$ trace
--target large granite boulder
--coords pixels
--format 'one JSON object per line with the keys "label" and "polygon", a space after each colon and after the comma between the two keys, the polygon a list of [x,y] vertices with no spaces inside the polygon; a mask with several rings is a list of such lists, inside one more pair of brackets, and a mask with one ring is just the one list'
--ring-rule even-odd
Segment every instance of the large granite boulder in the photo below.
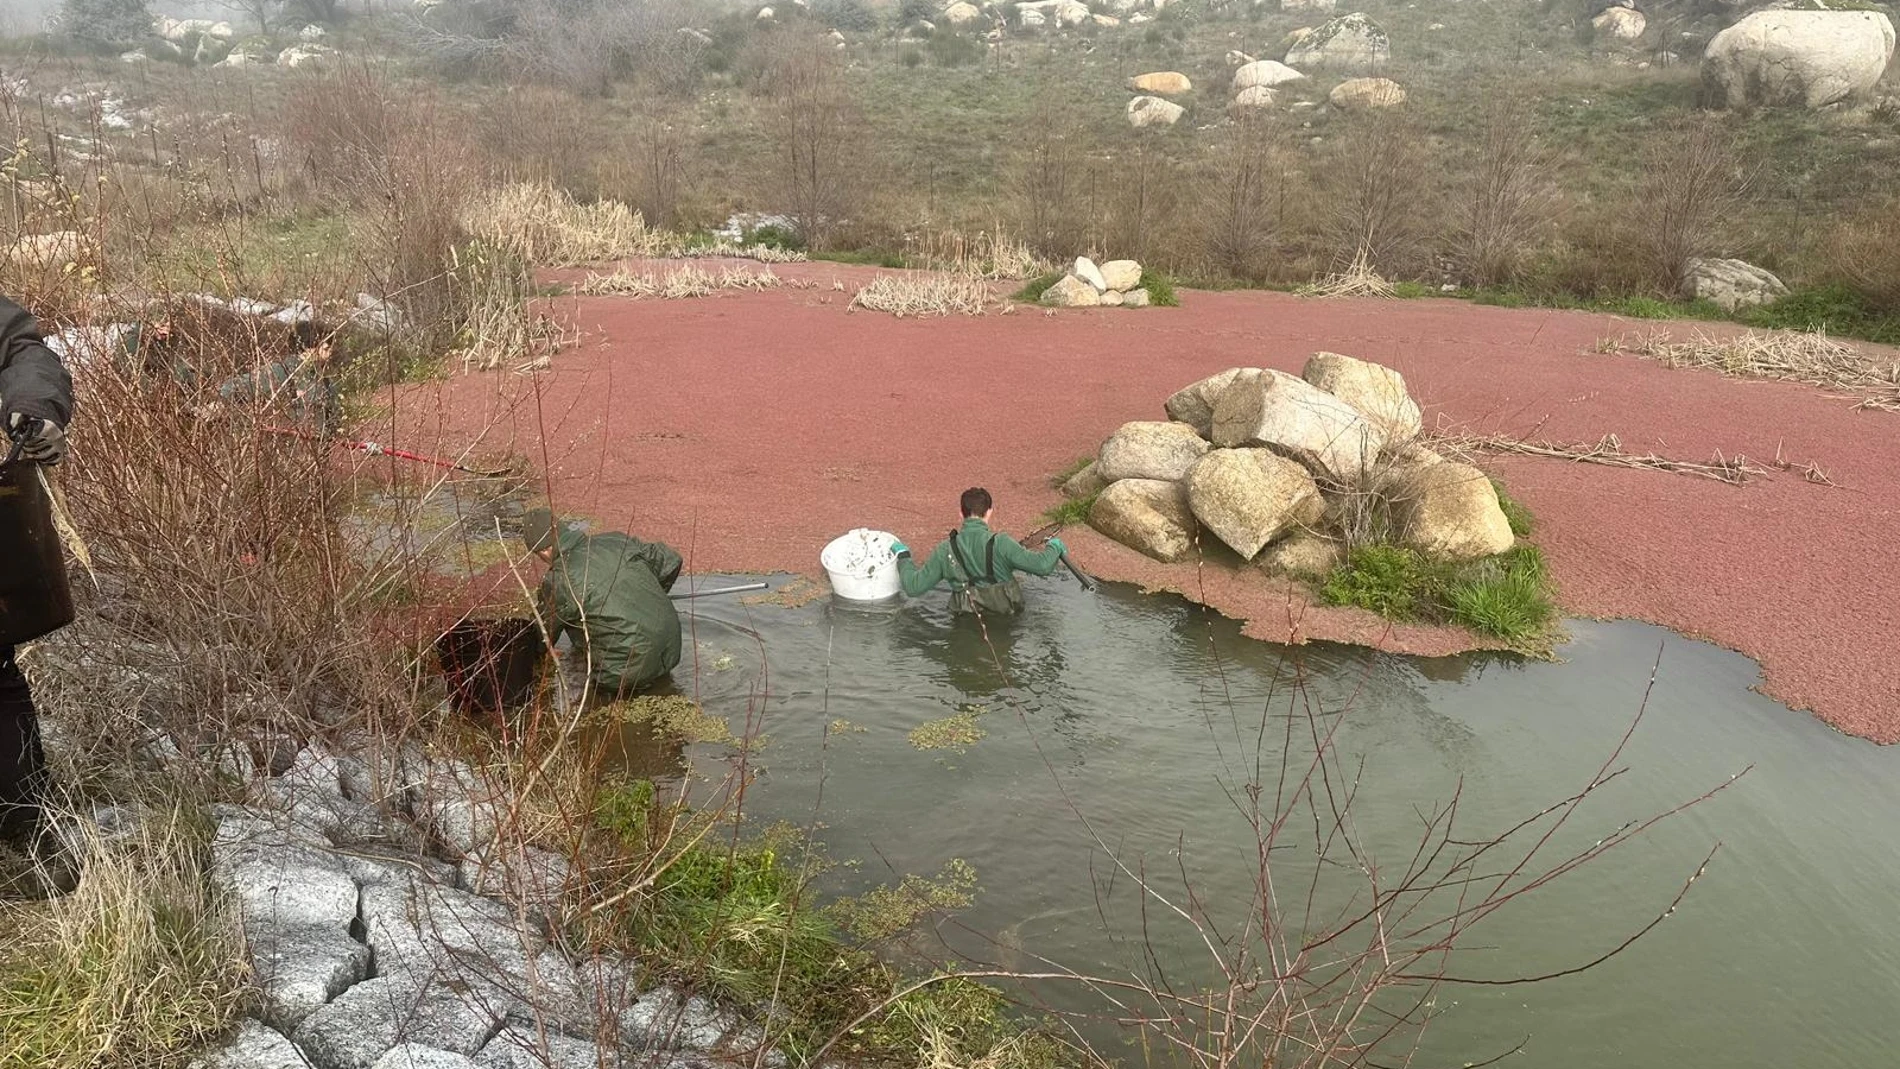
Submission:
{"label": "large granite boulder", "polygon": [[1235,71],[1231,87],[1237,91],[1258,87],[1271,89],[1307,79],[1306,75],[1283,63],[1272,60],[1258,60],[1243,64]]}
{"label": "large granite boulder", "polygon": [[1098,496],[1090,510],[1089,521],[1092,527],[1118,542],[1164,562],[1173,563],[1186,558],[1192,552],[1197,527],[1185,488],[1181,483],[1159,480],[1129,479],[1113,483]]}
{"label": "large granite boulder", "polygon": [[1136,128],[1145,128],[1153,126],[1172,126],[1185,114],[1185,108],[1156,96],[1138,96],[1130,101],[1126,108],[1126,118],[1130,125]]}
{"label": "large granite boulder", "polygon": [[1150,421],[1135,421],[1123,425],[1101,446],[1097,461],[1101,477],[1109,483],[1126,479],[1141,479],[1177,481],[1186,477],[1189,470],[1211,448],[1194,427],[1185,423]]}
{"label": "large granite boulder", "polygon": [[1319,352],[1310,358],[1303,371],[1303,380],[1349,404],[1378,429],[1387,450],[1412,442],[1422,431],[1421,409],[1409,395],[1402,374],[1383,366],[1335,353]]}
{"label": "large granite boulder", "polygon": [[1389,502],[1402,543],[1433,559],[1452,561],[1470,560],[1501,553],[1511,548],[1515,539],[1492,484],[1483,471],[1465,464],[1447,461],[1441,463],[1395,468],[1383,481],[1383,492]]}
{"label": "large granite boulder", "polygon": [[1236,367],[1219,372],[1182,388],[1169,397],[1163,406],[1170,420],[1190,424],[1205,438],[1212,434],[1214,404],[1220,395],[1244,369]]}
{"label": "large granite boulder", "polygon": [[1324,502],[1312,477],[1301,465],[1266,449],[1216,449],[1200,459],[1189,472],[1187,485],[1190,508],[1200,524],[1246,559],[1252,560],[1265,546],[1298,527],[1318,522],[1324,511]]}
{"label": "large granite boulder", "polygon": [[1043,304],[1061,308],[1099,307],[1101,293],[1094,286],[1072,274],[1065,274],[1062,278],[1045,290],[1040,299]]}
{"label": "large granite boulder", "polygon": [[1753,12],[1714,36],[1707,47],[1701,72],[1705,87],[1729,108],[1788,106],[1818,108],[1868,94],[1879,81],[1895,52],[1895,28],[1886,13],[1865,11],[1770,10]]}
{"label": "large granite boulder", "polygon": [[1379,457],[1384,441],[1378,429],[1346,402],[1298,378],[1274,370],[1246,369],[1221,393],[1215,405],[1212,440],[1219,448],[1266,447],[1301,462],[1316,476],[1341,486],[1360,486]]}
{"label": "large granite boulder", "polygon": [[1329,21],[1295,43],[1286,54],[1285,63],[1296,68],[1322,67],[1354,71],[1372,71],[1384,66],[1390,58],[1390,43],[1387,33],[1363,13],[1352,13]]}
{"label": "large granite boulder", "polygon": [[1687,262],[1682,279],[1683,292],[1690,298],[1708,300],[1729,312],[1774,302],[1789,293],[1788,289],[1777,276],[1766,270],[1736,259],[1693,258]]}
{"label": "large granite boulder", "polygon": [[1256,563],[1271,573],[1309,580],[1322,579],[1342,563],[1345,555],[1344,543],[1313,530],[1302,528],[1268,546],[1256,559]]}

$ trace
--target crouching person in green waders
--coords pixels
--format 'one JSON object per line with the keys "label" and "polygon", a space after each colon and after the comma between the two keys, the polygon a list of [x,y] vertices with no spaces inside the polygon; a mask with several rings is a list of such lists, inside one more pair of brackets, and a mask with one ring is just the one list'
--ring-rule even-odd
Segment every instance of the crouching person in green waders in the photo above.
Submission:
{"label": "crouching person in green waders", "polygon": [[613,700],[650,687],[668,675],[681,661],[681,621],[668,595],[682,568],[682,557],[663,543],[647,542],[623,533],[589,535],[560,525],[548,509],[536,509],[524,516],[523,538],[529,549],[552,566],[541,584],[537,600],[552,642],[567,634],[573,644],[574,657],[584,659],[591,682],[603,700]]}
{"label": "crouching person in green waders", "polygon": [[993,500],[987,489],[970,488],[961,495],[962,524],[939,544],[921,567],[912,561],[908,547],[900,542],[893,545],[902,589],[908,597],[919,597],[946,581],[951,587],[951,610],[956,613],[1013,614],[1022,611],[1024,601],[1016,571],[1044,577],[1054,573],[1067,550],[1060,539],[1052,537],[1041,552],[1031,552],[1009,535],[992,531]]}

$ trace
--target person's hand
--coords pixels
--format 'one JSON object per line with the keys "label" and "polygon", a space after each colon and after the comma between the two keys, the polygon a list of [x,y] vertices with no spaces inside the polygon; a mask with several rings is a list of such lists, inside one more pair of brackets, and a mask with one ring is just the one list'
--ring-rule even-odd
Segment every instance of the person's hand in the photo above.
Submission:
{"label": "person's hand", "polygon": [[1052,536],[1047,541],[1047,546],[1056,550],[1059,556],[1066,556],[1066,546],[1060,537]]}
{"label": "person's hand", "polygon": [[35,419],[15,410],[8,419],[8,436],[23,443],[22,455],[25,459],[46,466],[57,465],[66,453],[67,440],[62,427],[51,419]]}
{"label": "person's hand", "polygon": [[901,555],[909,553],[909,548],[900,540],[893,540],[890,547],[891,551],[893,555]]}

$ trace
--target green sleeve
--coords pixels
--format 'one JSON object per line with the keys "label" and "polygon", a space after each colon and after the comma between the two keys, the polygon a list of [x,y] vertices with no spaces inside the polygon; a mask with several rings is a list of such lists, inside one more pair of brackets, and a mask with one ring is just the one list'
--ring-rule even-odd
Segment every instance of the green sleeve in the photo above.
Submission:
{"label": "green sleeve", "polygon": [[997,539],[997,556],[1014,570],[1044,577],[1051,575],[1060,564],[1061,554],[1053,547],[1047,547],[1039,552],[1031,552],[1011,536],[998,534]]}
{"label": "green sleeve", "polygon": [[664,590],[671,591],[683,567],[683,561],[680,555],[667,544],[656,542],[647,542],[629,536],[630,555],[643,563],[652,571]]}
{"label": "green sleeve", "polygon": [[542,614],[550,643],[557,643],[563,635],[571,632],[571,639],[577,644],[584,642],[584,635],[580,629],[581,617],[577,600],[571,591],[563,591],[559,588],[569,582],[566,569],[557,563],[544,578],[537,599],[537,605]]}
{"label": "green sleeve", "polygon": [[899,556],[897,563],[902,589],[908,597],[918,597],[935,588],[945,577],[946,543],[938,545],[922,567],[915,564],[908,553]]}

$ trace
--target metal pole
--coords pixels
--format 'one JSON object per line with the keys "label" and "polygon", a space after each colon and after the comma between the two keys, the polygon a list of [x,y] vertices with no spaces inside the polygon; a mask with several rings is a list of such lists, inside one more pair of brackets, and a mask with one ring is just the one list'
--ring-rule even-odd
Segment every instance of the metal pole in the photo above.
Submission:
{"label": "metal pole", "polygon": [[697,598],[769,589],[768,584],[764,582],[747,584],[710,590],[682,593],[672,593],[668,595],[670,600],[688,600]]}

